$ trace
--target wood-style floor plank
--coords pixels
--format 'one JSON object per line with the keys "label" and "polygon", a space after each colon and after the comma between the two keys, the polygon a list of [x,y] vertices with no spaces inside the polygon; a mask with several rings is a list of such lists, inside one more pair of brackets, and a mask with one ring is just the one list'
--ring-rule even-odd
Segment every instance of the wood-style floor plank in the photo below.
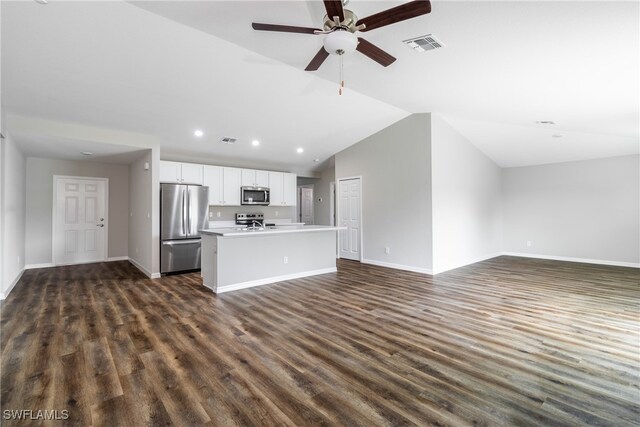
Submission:
{"label": "wood-style floor plank", "polygon": [[[336,273],[288,281],[216,296],[203,286],[198,272],[149,280],[127,262],[118,262],[28,270],[0,308],[0,404],[3,410],[69,410],[69,420],[35,421],[37,425],[262,426],[342,425],[346,426],[453,425],[640,426],[640,271],[635,269],[508,257],[500,257],[433,277],[341,260]],[[24,421],[2,420],[3,426],[26,425]]]}

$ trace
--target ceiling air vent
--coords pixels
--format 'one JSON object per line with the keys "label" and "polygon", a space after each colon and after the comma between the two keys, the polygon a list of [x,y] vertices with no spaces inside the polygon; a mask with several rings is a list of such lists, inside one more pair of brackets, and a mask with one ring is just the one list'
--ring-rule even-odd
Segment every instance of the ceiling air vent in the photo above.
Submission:
{"label": "ceiling air vent", "polygon": [[231,137],[223,137],[220,141],[220,143],[227,144],[235,144],[235,143],[237,140],[237,138]]}
{"label": "ceiling air vent", "polygon": [[432,34],[427,35],[402,41],[413,49],[417,51],[422,52],[437,49],[446,46]]}

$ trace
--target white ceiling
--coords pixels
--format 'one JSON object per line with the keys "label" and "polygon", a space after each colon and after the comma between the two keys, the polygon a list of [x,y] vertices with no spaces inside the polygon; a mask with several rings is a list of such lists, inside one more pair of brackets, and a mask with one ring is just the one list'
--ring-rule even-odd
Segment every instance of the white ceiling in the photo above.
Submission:
{"label": "white ceiling", "polygon": [[[117,2],[51,2],[46,7],[32,2],[2,2],[2,55],[3,103],[10,113],[119,129],[153,135],[161,142],[163,156],[223,158],[281,168],[314,168],[313,158],[323,159],[413,112],[441,112],[462,134],[502,166],[517,166],[637,153],[639,148],[639,2],[517,2],[513,1],[433,2],[431,14],[361,35],[399,59],[386,69],[356,52],[345,59],[346,95],[337,96],[338,63],[331,56],[317,73],[302,71],[321,46],[322,36],[252,31],[251,21],[318,27],[324,13],[322,3],[301,1],[213,2],[201,1],[141,2],[134,5]],[[447,45],[445,49],[418,54],[400,42],[405,38],[433,33]],[[402,2],[351,0],[348,6],[361,18]],[[227,135],[241,138],[236,146],[215,145],[214,140]],[[553,120],[558,124],[552,129],[535,126],[535,120]],[[197,141],[191,134],[196,126],[204,129],[207,137]],[[263,141],[259,149],[249,147],[252,138]],[[306,153],[299,157],[292,150],[303,145]]]}

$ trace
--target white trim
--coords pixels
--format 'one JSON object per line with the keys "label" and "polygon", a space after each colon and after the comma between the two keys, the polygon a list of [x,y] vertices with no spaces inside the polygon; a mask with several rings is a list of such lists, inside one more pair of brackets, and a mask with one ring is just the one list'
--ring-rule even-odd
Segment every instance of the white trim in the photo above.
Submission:
{"label": "white trim", "polygon": [[336,266],[327,268],[296,273],[286,275],[276,276],[250,281],[238,283],[232,285],[228,285],[223,287],[219,287],[215,293],[219,294],[231,291],[254,287],[269,284],[306,277],[323,274],[333,273],[337,271]]}
{"label": "white trim", "polygon": [[120,256],[116,257],[108,257],[105,262],[121,261],[125,261],[129,260],[129,257],[127,256]]}
{"label": "white trim", "polygon": [[362,259],[362,263],[374,265],[389,268],[407,271],[421,273],[430,275],[434,275],[433,274],[432,270],[425,268],[399,264],[392,263],[369,259]]}
{"label": "white trim", "polygon": [[[342,177],[337,179],[336,206],[336,212],[337,214],[336,223],[339,223],[340,209],[339,202],[340,198],[338,193],[340,192],[340,182],[343,181],[358,179],[360,180],[360,205],[359,209],[360,219],[360,252],[359,250],[360,257],[359,261],[362,262],[364,258],[364,252],[363,241],[364,229],[363,212],[362,208],[363,202],[363,179],[361,175],[360,176]],[[340,238],[339,233],[337,237],[338,243],[338,253],[337,258],[340,259]],[[335,225],[339,227],[339,224]]]}
{"label": "white trim", "polygon": [[[95,262],[103,262],[108,260],[108,245],[109,223],[109,219],[108,215],[109,211],[109,178],[99,177],[73,176],[61,175],[53,175],[53,194],[52,217],[52,233],[51,237],[52,261],[53,265],[66,265],[83,264]],[[55,251],[56,227],[57,201],[57,179],[74,179],[85,180],[102,181],[105,183],[104,206],[104,217],[105,221],[104,228],[104,254],[103,259],[86,262],[59,264],[56,263],[55,258],[56,253]]]}
{"label": "white trim", "polygon": [[494,258],[502,255],[502,253],[498,252],[493,254],[481,256],[453,264],[449,265],[442,269],[434,269],[434,274],[438,274],[455,269],[459,268],[479,262]]}
{"label": "white trim", "polygon": [[0,292],[0,300],[4,300],[10,293],[14,288],[21,278],[25,270],[24,267],[18,274],[6,291],[6,295],[4,292]]}
{"label": "white trim", "polygon": [[128,259],[130,263],[148,277],[151,278],[152,278],[152,274],[137,261],[132,258],[129,257]]}
{"label": "white trim", "polygon": [[56,266],[52,263],[41,263],[39,264],[29,264],[24,266],[25,270],[31,269],[48,268],[54,267]]}
{"label": "white trim", "polygon": [[636,268],[640,268],[640,263],[624,262],[617,261],[603,260],[584,258],[571,257],[557,256],[537,254],[521,253],[511,252],[502,252],[501,255],[508,256],[524,257],[531,258],[552,260],[572,262],[585,263],[591,264],[606,265],[627,267]]}

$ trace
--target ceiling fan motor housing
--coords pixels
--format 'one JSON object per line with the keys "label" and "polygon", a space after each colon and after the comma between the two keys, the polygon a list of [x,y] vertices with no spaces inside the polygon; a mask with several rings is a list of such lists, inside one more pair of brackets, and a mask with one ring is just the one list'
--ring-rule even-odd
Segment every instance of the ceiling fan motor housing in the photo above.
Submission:
{"label": "ceiling fan motor housing", "polygon": [[345,30],[337,30],[326,35],[323,42],[324,48],[329,54],[340,55],[351,53],[356,50],[358,43],[357,35]]}

